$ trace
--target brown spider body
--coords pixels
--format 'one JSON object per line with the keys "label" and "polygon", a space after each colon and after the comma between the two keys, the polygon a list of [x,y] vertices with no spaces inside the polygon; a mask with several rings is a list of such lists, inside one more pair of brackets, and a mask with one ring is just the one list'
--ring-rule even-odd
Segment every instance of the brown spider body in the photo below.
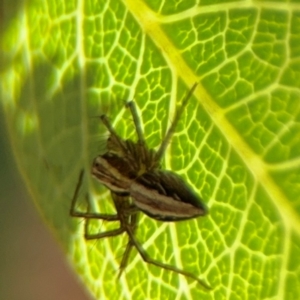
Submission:
{"label": "brown spider body", "polygon": [[87,221],[85,228],[85,239],[98,239],[110,236],[116,236],[126,232],[129,240],[122,258],[119,276],[126,267],[131,249],[135,247],[145,262],[178,273],[195,280],[206,289],[210,289],[210,287],[193,274],[150,258],[134,236],[138,223],[138,215],[140,211],[154,219],[162,221],[180,221],[195,218],[207,214],[207,209],[202,200],[180,176],[173,172],[165,170],[161,170],[160,161],[171,138],[182,111],[197,85],[196,83],[183,101],[180,109],[177,113],[171,127],[168,132],[158,151],[148,148],[145,142],[134,102],[128,102],[126,106],[130,108],[132,114],[138,138],[137,142],[121,139],[114,130],[106,116],[101,116],[101,120],[110,133],[107,143],[107,153],[95,157],[92,167],[92,175],[110,190],[117,214],[113,215],[100,214],[88,212],[76,212],[75,204],[83,176],[82,170],[74,195],[70,212],[72,216],[85,218],[86,220],[93,219],[100,219],[108,221],[119,221],[119,228],[96,234],[89,234]]}

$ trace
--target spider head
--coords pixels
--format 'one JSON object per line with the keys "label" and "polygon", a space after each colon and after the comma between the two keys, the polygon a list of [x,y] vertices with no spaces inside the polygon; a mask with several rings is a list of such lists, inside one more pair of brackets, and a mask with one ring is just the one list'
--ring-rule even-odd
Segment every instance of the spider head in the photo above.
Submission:
{"label": "spider head", "polygon": [[127,193],[134,176],[134,172],[133,172],[128,164],[121,158],[111,153],[106,153],[106,154],[98,156],[94,159],[92,166],[92,175],[103,184],[112,191],[118,193]]}

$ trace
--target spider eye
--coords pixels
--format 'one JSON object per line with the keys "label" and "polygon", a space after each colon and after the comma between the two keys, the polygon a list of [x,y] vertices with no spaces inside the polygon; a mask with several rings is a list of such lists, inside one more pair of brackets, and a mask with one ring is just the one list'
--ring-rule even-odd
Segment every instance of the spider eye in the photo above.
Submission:
{"label": "spider eye", "polygon": [[93,167],[97,168],[101,166],[99,165],[101,165],[99,161],[99,157],[96,157],[93,162]]}

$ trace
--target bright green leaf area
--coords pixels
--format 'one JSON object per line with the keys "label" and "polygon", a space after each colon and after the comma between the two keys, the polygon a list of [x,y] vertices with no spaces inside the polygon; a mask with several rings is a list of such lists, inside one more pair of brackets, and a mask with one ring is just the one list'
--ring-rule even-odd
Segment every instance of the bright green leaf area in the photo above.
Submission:
{"label": "bright green leaf area", "polygon": [[[95,298],[106,299],[298,299],[300,294],[300,7],[297,1],[252,2],[247,1],[125,0],[87,0],[83,1],[57,0],[38,1],[28,0],[13,7],[7,0],[7,16],[2,22],[1,43],[2,47],[0,77],[1,98],[17,162],[38,209],[59,240],[78,275]],[[151,257],[191,272],[213,287],[212,292],[207,292],[194,282],[180,275],[144,263],[136,251],[132,250],[126,272],[117,280],[119,264],[127,242],[127,235],[93,241],[84,241],[84,221],[69,216],[70,205],[80,170],[85,167],[86,174],[78,202],[78,209],[87,210],[85,196],[88,191],[94,212],[113,213],[114,209],[108,190],[96,182],[89,173],[92,160],[104,150],[107,131],[96,116],[108,114],[118,134],[125,138],[136,139],[130,114],[124,107],[124,100],[134,99],[137,104],[147,144],[151,147],[158,147],[183,96],[196,81],[200,83],[182,115],[175,134],[163,160],[163,166],[181,175],[207,203],[210,213],[205,217],[177,223],[162,223],[142,215],[137,232],[137,238]],[[95,220],[89,225],[89,231],[96,233],[115,228],[119,225]]]}

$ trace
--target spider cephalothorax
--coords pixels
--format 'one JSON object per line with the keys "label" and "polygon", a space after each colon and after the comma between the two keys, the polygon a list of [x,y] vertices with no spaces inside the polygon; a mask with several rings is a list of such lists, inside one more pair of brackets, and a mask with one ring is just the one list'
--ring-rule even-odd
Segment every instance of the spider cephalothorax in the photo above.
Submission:
{"label": "spider cephalothorax", "polygon": [[[173,172],[161,169],[160,161],[174,132],[181,114],[197,85],[195,84],[182,102],[181,107],[177,112],[172,124],[158,150],[150,149],[146,145],[134,102],[128,102],[126,106],[130,108],[138,138],[137,142],[122,139],[118,135],[105,115],[101,116],[101,120],[108,130],[110,135],[107,141],[107,152],[94,158],[92,168],[92,174],[95,178],[109,189],[117,212],[115,215],[111,215],[87,212],[79,212],[75,210],[75,204],[83,176],[83,170],[76,188],[71,207],[71,216],[82,217],[86,219],[85,234],[85,239],[97,239],[127,233],[129,240],[120,265],[120,275],[126,267],[131,249],[135,247],[145,262],[178,273],[195,280],[208,290],[210,287],[193,274],[150,258],[135,237],[135,233],[138,223],[138,212],[142,212],[154,219],[162,221],[180,221],[202,216],[207,213],[207,209],[202,200],[180,176]],[[88,219],[100,219],[108,221],[120,221],[120,227],[112,230],[95,234],[88,233]]]}

